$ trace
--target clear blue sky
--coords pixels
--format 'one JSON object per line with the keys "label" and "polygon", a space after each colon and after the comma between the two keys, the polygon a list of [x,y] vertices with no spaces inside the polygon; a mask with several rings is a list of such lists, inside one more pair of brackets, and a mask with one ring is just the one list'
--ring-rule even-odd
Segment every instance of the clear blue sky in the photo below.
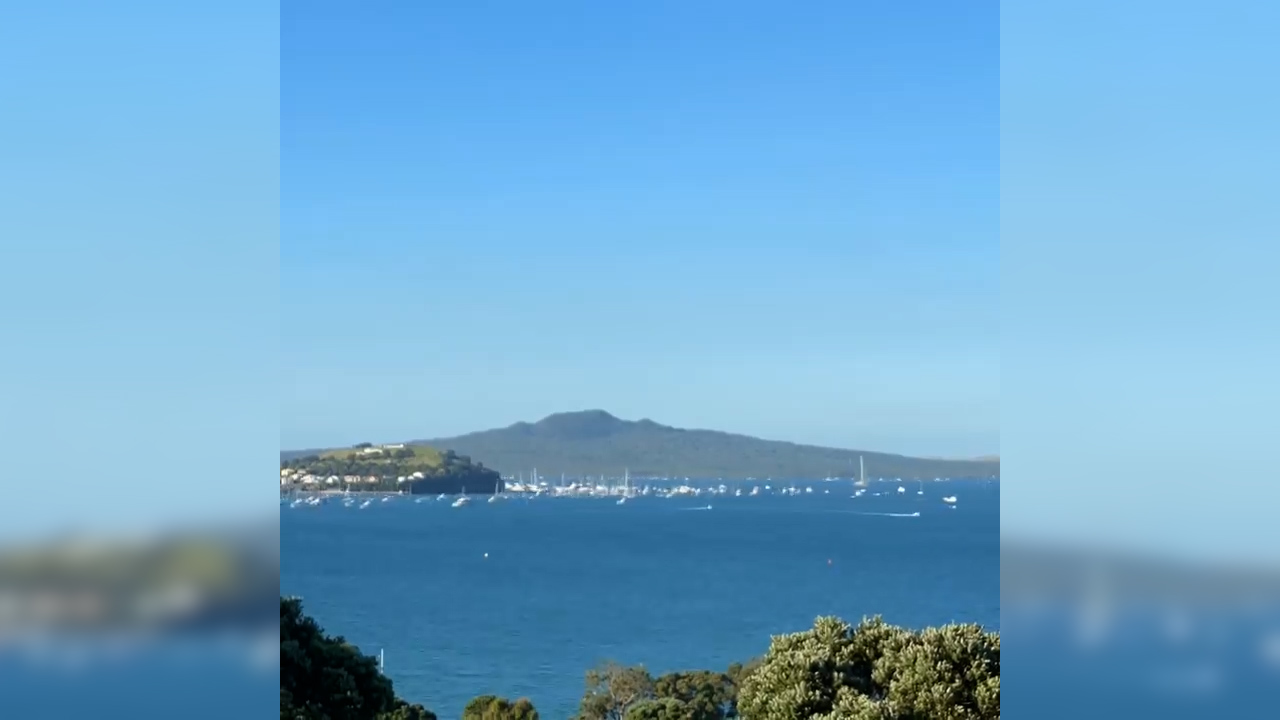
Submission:
{"label": "clear blue sky", "polygon": [[574,409],[603,408],[620,416],[805,442],[933,455],[977,455],[999,449],[999,11],[997,2],[867,3],[385,3],[321,2],[282,15],[281,320],[284,364],[280,443],[291,448],[459,434]]}
{"label": "clear blue sky", "polygon": [[[8,447],[24,447],[5,471],[4,500],[0,505],[0,545],[12,538],[70,529],[139,530],[233,517],[278,517],[276,488],[262,480],[278,464],[279,388],[279,29],[276,6],[252,0],[172,2],[141,0],[111,4],[57,1],[9,5],[0,24],[0,67],[22,70],[0,73],[0,283],[0,365],[0,423]],[[224,449],[192,463],[192,448],[211,442]]]}

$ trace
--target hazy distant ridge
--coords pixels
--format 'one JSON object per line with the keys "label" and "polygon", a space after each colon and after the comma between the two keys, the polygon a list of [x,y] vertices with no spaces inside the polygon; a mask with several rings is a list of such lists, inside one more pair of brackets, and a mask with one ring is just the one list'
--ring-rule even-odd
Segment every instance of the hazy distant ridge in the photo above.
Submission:
{"label": "hazy distant ridge", "polygon": [[[534,423],[521,422],[507,427],[476,432],[456,437],[418,440],[410,442],[452,450],[508,475],[537,468],[542,475],[620,475],[625,468],[635,475],[673,475],[696,477],[818,478],[835,475],[848,477],[857,473],[859,455],[864,457],[868,476],[931,479],[935,477],[999,477],[999,458],[966,460],[919,458],[861,450],[829,448],[762,439],[717,431],[674,428],[646,419],[635,421],[622,420],[600,409],[554,414]],[[284,459],[316,451],[282,452]]]}

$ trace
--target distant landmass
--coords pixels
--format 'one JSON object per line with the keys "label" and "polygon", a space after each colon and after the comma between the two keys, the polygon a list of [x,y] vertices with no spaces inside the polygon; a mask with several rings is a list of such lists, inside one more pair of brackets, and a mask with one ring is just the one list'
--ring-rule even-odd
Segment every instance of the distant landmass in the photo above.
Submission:
{"label": "distant landmass", "polygon": [[281,492],[299,489],[318,489],[407,492],[414,494],[455,494],[469,491],[481,494],[498,491],[501,485],[499,473],[451,450],[438,450],[431,446],[398,444],[375,446],[370,443],[361,443],[353,448],[316,451],[299,451],[281,454]]}
{"label": "distant landmass", "polygon": [[[867,476],[911,479],[954,478],[999,478],[999,458],[955,459],[921,458],[862,450],[831,448],[768,440],[717,431],[674,428],[646,419],[635,421],[622,420],[601,409],[554,414],[534,423],[521,422],[510,426],[448,438],[413,440],[408,443],[450,450],[509,476],[536,468],[544,476],[620,475],[627,468],[635,476],[670,476],[708,478],[819,478],[831,476],[850,477],[857,474],[859,455],[864,459]],[[281,460],[322,452],[315,450],[284,452]]]}

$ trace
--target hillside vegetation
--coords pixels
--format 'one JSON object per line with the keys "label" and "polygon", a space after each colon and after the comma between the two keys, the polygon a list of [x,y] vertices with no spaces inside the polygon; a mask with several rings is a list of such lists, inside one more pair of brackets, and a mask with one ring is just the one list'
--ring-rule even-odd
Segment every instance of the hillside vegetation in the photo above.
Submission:
{"label": "hillside vegetation", "polygon": [[[374,490],[399,490],[409,488],[416,492],[457,492],[469,483],[475,492],[495,487],[498,481],[498,474],[466,456],[454,452],[421,445],[397,445],[376,447],[366,442],[350,448],[308,452],[287,457],[282,453],[281,467],[282,483],[294,485],[313,483],[348,486],[355,482],[359,483],[359,489]],[[330,478],[342,478],[341,483],[333,483]]]}

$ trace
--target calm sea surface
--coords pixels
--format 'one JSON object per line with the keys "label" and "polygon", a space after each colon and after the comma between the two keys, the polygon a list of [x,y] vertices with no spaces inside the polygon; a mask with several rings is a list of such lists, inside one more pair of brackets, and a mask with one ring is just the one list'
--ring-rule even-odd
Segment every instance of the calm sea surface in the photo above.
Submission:
{"label": "calm sea surface", "polygon": [[[851,621],[876,613],[897,624],[916,627],[959,621],[999,628],[999,483],[956,481],[918,485],[873,484],[866,495],[854,499],[848,483],[806,483],[814,492],[800,496],[636,498],[621,506],[609,499],[513,499],[491,504],[477,496],[469,507],[451,508],[447,502],[402,497],[361,510],[334,502],[317,507],[281,507],[282,594],[303,596],[305,609],[331,633],[342,635],[372,656],[384,650],[386,669],[401,697],[427,705],[443,719],[457,718],[468,699],[484,693],[531,698],[545,719],[563,720],[576,710],[585,670],[603,659],[645,664],[655,673],[688,668],[721,669],[765,651],[770,635],[806,629],[818,615],[834,614]],[[954,510],[941,501],[946,495],[958,496]]]}

